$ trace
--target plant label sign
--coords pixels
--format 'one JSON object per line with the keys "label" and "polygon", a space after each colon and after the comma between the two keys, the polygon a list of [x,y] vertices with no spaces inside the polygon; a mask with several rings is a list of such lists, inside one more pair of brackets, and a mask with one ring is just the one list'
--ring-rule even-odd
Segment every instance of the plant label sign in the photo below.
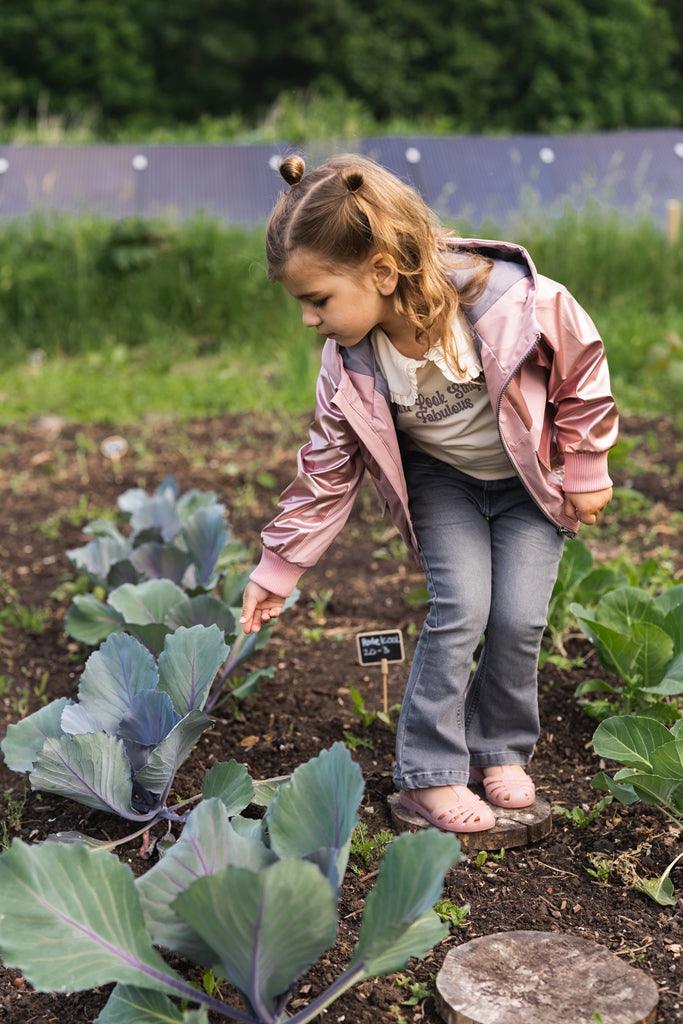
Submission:
{"label": "plant label sign", "polygon": [[356,640],[358,659],[359,664],[364,665],[386,662],[403,662],[405,658],[402,630],[398,629],[368,632],[356,634]]}

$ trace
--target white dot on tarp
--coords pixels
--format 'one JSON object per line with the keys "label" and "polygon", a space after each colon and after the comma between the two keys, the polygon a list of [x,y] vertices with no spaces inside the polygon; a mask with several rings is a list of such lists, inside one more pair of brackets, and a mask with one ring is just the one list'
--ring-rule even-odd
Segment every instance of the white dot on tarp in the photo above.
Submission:
{"label": "white dot on tarp", "polygon": [[143,154],[136,154],[132,160],[132,167],[137,171],[141,171],[147,169],[148,165],[148,158]]}
{"label": "white dot on tarp", "polygon": [[553,150],[549,147],[542,147],[539,153],[539,157],[542,162],[548,164],[555,162],[555,154]]}
{"label": "white dot on tarp", "polygon": [[677,157],[683,159],[683,142],[679,142],[674,145],[674,152]]}
{"label": "white dot on tarp", "polygon": [[6,173],[9,168],[9,161],[5,158],[0,158],[0,174]]}
{"label": "white dot on tarp", "polygon": [[405,153],[405,158],[409,163],[414,164],[420,162],[421,158],[421,154],[419,150],[415,147],[409,147]]}
{"label": "white dot on tarp", "polygon": [[275,171],[279,171],[280,165],[282,161],[281,157],[277,154],[273,154],[269,159],[269,165],[271,169]]}

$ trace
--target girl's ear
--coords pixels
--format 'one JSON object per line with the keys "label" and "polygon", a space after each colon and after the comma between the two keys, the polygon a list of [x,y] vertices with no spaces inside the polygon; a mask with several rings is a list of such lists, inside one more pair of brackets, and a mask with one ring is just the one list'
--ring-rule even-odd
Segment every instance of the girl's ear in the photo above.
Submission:
{"label": "girl's ear", "polygon": [[373,280],[378,290],[382,295],[387,296],[392,295],[398,285],[398,271],[393,260],[388,256],[378,252],[372,259],[371,263]]}

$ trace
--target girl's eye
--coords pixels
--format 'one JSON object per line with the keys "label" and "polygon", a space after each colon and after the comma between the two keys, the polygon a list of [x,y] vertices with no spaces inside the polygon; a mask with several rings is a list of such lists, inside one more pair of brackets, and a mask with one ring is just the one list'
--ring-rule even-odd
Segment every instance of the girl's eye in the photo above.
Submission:
{"label": "girl's eye", "polygon": [[327,301],[327,297],[323,299],[318,301],[314,301],[312,304],[316,307],[320,307],[324,306]]}

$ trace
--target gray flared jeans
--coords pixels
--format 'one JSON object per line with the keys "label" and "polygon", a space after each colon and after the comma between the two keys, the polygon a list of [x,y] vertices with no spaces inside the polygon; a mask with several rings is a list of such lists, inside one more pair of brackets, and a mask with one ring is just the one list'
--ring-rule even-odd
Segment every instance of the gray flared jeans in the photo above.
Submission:
{"label": "gray flared jeans", "polygon": [[[427,454],[408,449],[403,455],[411,516],[419,544],[430,597],[429,610],[418,641],[397,726],[395,788],[420,788],[451,784],[467,784],[470,765],[529,764],[540,733],[537,672],[538,656],[565,538],[532,500],[518,476],[497,480],[479,480]],[[470,681],[473,656],[483,632],[485,640],[474,674]]]}

